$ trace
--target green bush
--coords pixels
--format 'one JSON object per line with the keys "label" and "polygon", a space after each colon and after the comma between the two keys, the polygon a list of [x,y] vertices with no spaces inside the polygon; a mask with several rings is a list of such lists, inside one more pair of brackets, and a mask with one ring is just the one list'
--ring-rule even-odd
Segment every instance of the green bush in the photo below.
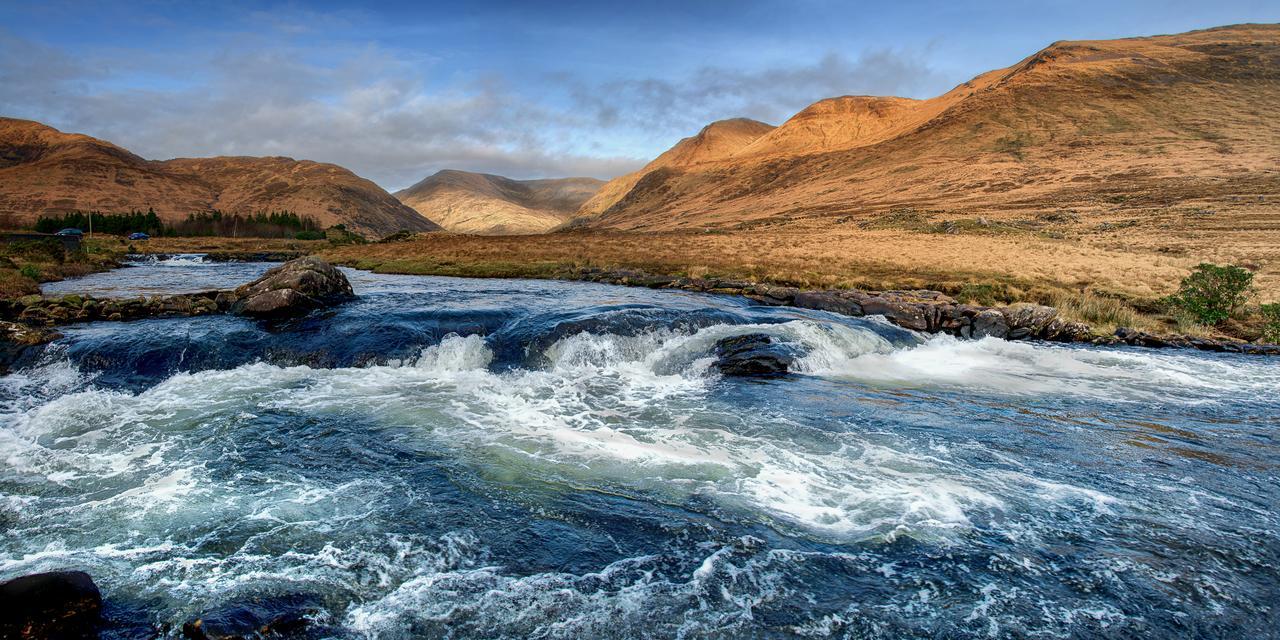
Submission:
{"label": "green bush", "polygon": [[1172,308],[1186,314],[1197,323],[1214,326],[1222,323],[1248,299],[1254,274],[1243,268],[1232,265],[1221,266],[1209,263],[1202,263],[1194,268],[1191,274],[1182,280],[1179,292],[1165,299]]}
{"label": "green bush", "polygon": [[40,269],[34,265],[29,264],[21,266],[20,271],[21,275],[32,280],[39,282],[42,275]]}
{"label": "green bush", "polygon": [[294,237],[298,240],[322,240],[326,238],[326,234],[323,231],[307,230],[296,232]]}
{"label": "green bush", "polygon": [[1264,324],[1262,337],[1265,342],[1272,343],[1280,343],[1280,303],[1269,303],[1260,306],[1260,311]]}

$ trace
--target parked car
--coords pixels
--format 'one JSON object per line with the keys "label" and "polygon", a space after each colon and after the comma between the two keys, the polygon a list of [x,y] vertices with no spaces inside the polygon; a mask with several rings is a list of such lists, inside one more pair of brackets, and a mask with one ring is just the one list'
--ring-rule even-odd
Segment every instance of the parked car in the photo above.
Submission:
{"label": "parked car", "polygon": [[140,232],[134,232],[136,233],[131,233],[128,237],[129,240],[149,240],[150,236],[148,234]]}
{"label": "parked car", "polygon": [[75,236],[79,237],[84,235],[82,231],[77,228],[66,228],[57,232],[56,235],[61,236]]}

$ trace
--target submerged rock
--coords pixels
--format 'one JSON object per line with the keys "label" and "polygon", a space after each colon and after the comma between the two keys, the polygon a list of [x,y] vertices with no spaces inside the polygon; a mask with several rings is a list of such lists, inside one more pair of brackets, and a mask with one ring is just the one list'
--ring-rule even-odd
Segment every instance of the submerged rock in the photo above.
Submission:
{"label": "submerged rock", "polygon": [[314,309],[346,301],[355,296],[348,280],[338,269],[319,259],[308,257],[291,261],[271,269],[258,279],[236,289],[231,295],[230,311],[235,314],[266,318],[291,316],[304,314]]}
{"label": "submerged rock", "polygon": [[20,360],[30,349],[57,339],[62,335],[53,330],[14,322],[0,321],[0,375],[8,373],[10,367]]}
{"label": "submerged rock", "polygon": [[775,376],[787,374],[795,363],[796,353],[791,348],[775,343],[770,335],[756,333],[721,339],[715,343],[716,360],[714,365],[722,374],[732,376]]}
{"label": "submerged rock", "polygon": [[302,595],[285,595],[264,597],[223,607],[183,625],[182,635],[189,640],[243,640],[251,638],[294,637],[305,631],[310,624],[310,617],[320,609],[313,599]]}
{"label": "submerged rock", "polygon": [[96,638],[101,610],[101,593],[89,575],[80,571],[59,571],[23,576],[0,584],[0,638],[31,640],[51,638]]}

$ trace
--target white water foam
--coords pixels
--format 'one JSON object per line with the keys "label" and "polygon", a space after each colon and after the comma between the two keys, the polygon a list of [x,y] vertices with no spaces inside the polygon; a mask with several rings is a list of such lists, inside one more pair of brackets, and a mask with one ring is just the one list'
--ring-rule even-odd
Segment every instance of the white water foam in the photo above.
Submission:
{"label": "white water foam", "polygon": [[1006,395],[1064,395],[1094,397],[1106,400],[1206,402],[1222,397],[1268,397],[1280,390],[1280,369],[1267,362],[1236,357],[1226,362],[1190,352],[1156,352],[1149,350],[1102,350],[1038,343],[1012,342],[993,338],[963,340],[948,336],[933,336],[917,347],[865,353],[848,359],[810,364],[806,369],[814,374],[884,385],[911,387],[938,386]]}
{"label": "white water foam", "polygon": [[[788,418],[785,409],[750,414],[714,401],[710,394],[717,382],[707,355],[717,339],[761,331],[808,351],[801,368],[813,375],[899,361],[898,373],[932,351],[953,352],[960,347],[941,341],[899,351],[872,331],[801,320],[771,325],[713,326],[690,334],[662,331],[633,336],[582,333],[563,338],[546,350],[547,368],[496,373],[487,370],[493,356],[481,336],[448,337],[410,362],[332,370],[252,364],[229,370],[177,375],[137,395],[91,389],[62,396],[33,409],[10,414],[6,437],[19,437],[25,444],[11,448],[9,464],[66,484],[88,477],[108,478],[154,465],[111,501],[157,509],[200,490],[201,479],[180,473],[187,463],[171,449],[182,434],[194,429],[230,429],[266,410],[301,411],[319,417],[355,414],[374,418],[384,426],[410,430],[439,447],[453,450],[483,468],[503,469],[504,473],[653,496],[677,502],[699,494],[745,514],[835,540],[911,535],[935,538],[969,527],[972,512],[991,513],[1006,508],[1006,494],[1025,495],[1026,478],[989,476],[979,484],[967,467],[942,453],[915,451],[905,445],[866,439],[855,434],[817,432]],[[991,345],[980,344],[977,352],[990,359]]]}

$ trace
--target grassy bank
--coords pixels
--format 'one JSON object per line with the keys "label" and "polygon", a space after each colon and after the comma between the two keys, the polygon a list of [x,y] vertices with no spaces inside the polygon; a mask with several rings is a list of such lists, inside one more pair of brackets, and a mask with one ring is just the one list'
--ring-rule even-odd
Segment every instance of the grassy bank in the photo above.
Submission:
{"label": "grassy bank", "polygon": [[[1149,332],[1257,339],[1263,329],[1254,303],[1217,328],[1206,328],[1169,313],[1159,300],[1175,291],[1195,260],[1156,252],[1118,249],[1075,238],[1067,241],[1030,235],[936,234],[884,229],[835,230],[766,230],[635,234],[608,232],[576,232],[531,236],[483,237],[439,233],[418,235],[403,241],[325,248],[317,254],[333,262],[374,272],[467,277],[574,278],[585,270],[635,270],[662,276],[735,279],[812,289],[934,289],[966,302],[985,305],[1031,302],[1057,307],[1066,319],[1088,323],[1099,333],[1109,333],[1122,326]],[[1265,279],[1257,294],[1264,301],[1275,295],[1275,279]]]}
{"label": "grassy bank", "polygon": [[633,269],[656,275],[739,279],[811,289],[842,288],[873,290],[926,288],[941,291],[963,301],[987,305],[1025,301],[1058,306],[1069,319],[1087,322],[1102,332],[1125,326],[1146,330],[1165,330],[1174,325],[1173,321],[1142,309],[1153,305],[1154,295],[1078,286],[1025,270],[983,268],[984,262],[955,260],[964,251],[943,247],[933,253],[938,260],[901,261],[876,240],[885,232],[865,232],[859,238],[807,233],[704,233],[692,232],[645,234],[575,232],[542,236],[492,237],[426,234],[401,242],[330,248],[319,254],[333,262],[376,272],[469,277],[569,278],[587,269]]}
{"label": "grassy bank", "polygon": [[10,299],[40,292],[39,283],[57,281],[115,268],[126,252],[126,245],[111,237],[82,239],[80,251],[67,252],[57,240],[26,241],[0,245],[0,299]]}

